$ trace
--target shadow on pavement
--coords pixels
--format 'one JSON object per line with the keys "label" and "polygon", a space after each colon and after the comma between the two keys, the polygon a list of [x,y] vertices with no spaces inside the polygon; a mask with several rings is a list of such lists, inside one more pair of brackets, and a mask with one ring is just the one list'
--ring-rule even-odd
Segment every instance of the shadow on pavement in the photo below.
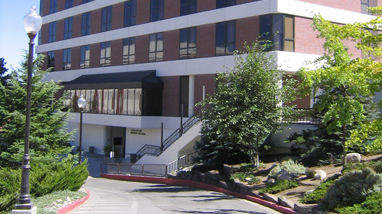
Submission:
{"label": "shadow on pavement", "polygon": [[177,186],[159,185],[151,185],[153,186],[148,186],[148,188],[144,188],[138,189],[133,190],[133,192],[150,192],[155,193],[155,192],[159,193],[164,192],[172,192],[176,193],[181,192],[200,191],[205,191],[200,189],[191,187]]}
{"label": "shadow on pavement", "polygon": [[202,214],[230,214],[234,213],[251,214],[268,214],[264,212],[248,211],[244,210],[230,209],[222,209],[206,211],[194,210],[174,210],[173,208],[172,212],[181,213],[185,213]]}

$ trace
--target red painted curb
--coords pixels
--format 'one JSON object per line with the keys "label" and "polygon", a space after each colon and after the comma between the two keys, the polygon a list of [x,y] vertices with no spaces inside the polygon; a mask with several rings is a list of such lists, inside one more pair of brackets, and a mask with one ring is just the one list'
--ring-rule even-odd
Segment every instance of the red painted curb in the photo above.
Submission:
{"label": "red painted curb", "polygon": [[161,183],[170,185],[181,186],[186,186],[198,188],[208,190],[219,192],[231,195],[254,202],[258,203],[276,210],[286,214],[297,214],[299,213],[290,208],[284,207],[275,203],[262,199],[256,197],[243,194],[226,189],[208,184],[196,181],[178,179],[168,178],[143,177],[138,176],[116,175],[105,174],[101,174],[100,176],[106,178],[120,180],[135,181],[140,182],[157,183]]}
{"label": "red painted curb", "polygon": [[77,207],[81,205],[86,201],[89,199],[90,195],[90,194],[86,189],[87,195],[83,197],[82,198],[77,200],[65,207],[58,210],[57,214],[63,214],[67,213]]}

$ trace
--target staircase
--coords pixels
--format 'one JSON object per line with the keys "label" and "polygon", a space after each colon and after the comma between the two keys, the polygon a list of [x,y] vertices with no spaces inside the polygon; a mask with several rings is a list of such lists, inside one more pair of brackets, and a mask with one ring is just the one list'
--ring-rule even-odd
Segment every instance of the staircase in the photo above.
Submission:
{"label": "staircase", "polygon": [[196,117],[190,117],[186,122],[181,125],[183,126],[179,128],[174,131],[168,138],[163,141],[163,148],[161,148],[161,146],[146,144],[136,153],[136,157],[135,162],[136,162],[142,157],[146,154],[148,154],[154,156],[158,156],[162,153],[168,148],[184,134],[191,128],[200,121],[200,119]]}

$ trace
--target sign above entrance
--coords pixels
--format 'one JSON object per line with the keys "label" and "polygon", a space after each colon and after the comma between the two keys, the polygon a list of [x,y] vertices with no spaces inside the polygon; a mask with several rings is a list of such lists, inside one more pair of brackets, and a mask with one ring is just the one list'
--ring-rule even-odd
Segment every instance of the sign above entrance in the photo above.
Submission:
{"label": "sign above entrance", "polygon": [[137,129],[131,129],[131,133],[130,131],[131,134],[140,135],[145,135],[147,134],[141,131],[143,130]]}

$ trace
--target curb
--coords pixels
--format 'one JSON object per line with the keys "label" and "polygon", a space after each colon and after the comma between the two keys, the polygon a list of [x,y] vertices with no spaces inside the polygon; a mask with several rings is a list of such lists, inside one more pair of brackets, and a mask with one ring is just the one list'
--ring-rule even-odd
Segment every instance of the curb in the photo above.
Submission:
{"label": "curb", "polygon": [[99,175],[104,178],[120,180],[134,181],[138,182],[159,183],[170,185],[179,186],[186,186],[198,188],[208,190],[219,192],[235,196],[236,197],[248,200],[268,207],[283,213],[288,214],[297,214],[299,213],[290,208],[284,207],[275,203],[266,200],[236,192],[226,189],[197,181],[167,178],[142,177],[138,176],[117,175],[103,174]]}
{"label": "curb", "polygon": [[67,206],[62,208],[58,210],[57,214],[63,214],[67,213],[72,210],[81,205],[86,201],[88,200],[90,196],[90,192],[86,190],[85,190],[87,194],[87,195],[75,201]]}

